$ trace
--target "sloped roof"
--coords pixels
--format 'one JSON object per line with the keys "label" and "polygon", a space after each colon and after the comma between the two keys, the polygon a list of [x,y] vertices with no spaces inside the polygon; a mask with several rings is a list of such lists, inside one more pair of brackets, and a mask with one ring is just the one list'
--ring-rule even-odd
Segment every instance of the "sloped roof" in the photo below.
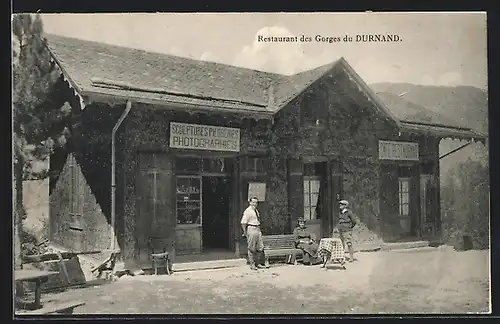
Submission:
{"label": "sloped roof", "polygon": [[293,99],[334,68],[341,67],[353,82],[374,102],[376,107],[384,113],[400,127],[400,122],[449,127],[464,130],[468,129],[420,106],[412,104],[399,97],[384,93],[375,94],[343,58],[325,65],[289,76],[244,68],[218,63],[202,61],[159,53],[55,35],[46,34],[47,46],[56,62],[77,92],[82,95],[95,93],[139,100],[151,100],[164,102],[183,103],[208,108],[212,106],[242,111],[248,111],[272,115],[285,106]]}
{"label": "sloped roof", "polygon": [[439,136],[468,137],[476,138],[480,139],[486,136],[462,124],[443,115],[409,101],[400,96],[386,92],[378,92],[377,95],[380,99],[394,114],[401,122],[403,128],[409,130],[421,132],[428,132]]}
{"label": "sloped roof", "polygon": [[413,123],[402,122],[401,125],[404,130],[421,134],[429,135],[446,138],[461,139],[467,140],[471,139],[479,141],[485,144],[486,135],[472,129],[468,128],[456,128],[447,126],[435,125],[429,125],[425,124]]}
{"label": "sloped roof", "polygon": [[214,105],[242,110],[275,113],[317,80],[340,63],[348,64],[343,59],[306,71],[289,76],[244,68],[218,63],[201,61],[187,58],[79,39],[50,34],[46,34],[47,44],[52,55],[65,74],[69,77],[73,87],[81,94],[96,93],[129,97],[133,99],[147,99],[201,105]]}
{"label": "sloped roof", "polygon": [[441,125],[458,128],[469,128],[448,118],[443,115],[411,102],[398,95],[386,92],[378,92],[377,95],[380,99],[395,115],[398,119],[405,122],[414,123]]}
{"label": "sloped roof", "polygon": [[272,82],[271,86],[274,103],[274,109],[278,110],[289,102],[299,94],[309,87],[313,83],[319,79],[334,67],[339,61],[338,60],[328,64],[320,66],[314,69],[305,71],[289,76],[282,76]]}
{"label": "sloped roof", "polygon": [[[160,88],[164,90],[166,96],[182,94],[195,97],[203,97],[209,100],[217,100],[257,107],[265,107],[268,102],[268,87],[271,82],[281,77],[281,75],[248,69],[217,63],[201,61],[164,54],[106,44],[97,42],[53,35],[44,35],[48,42],[48,46],[60,66],[71,78],[79,92],[83,93],[96,91],[113,94],[109,89],[93,86],[92,78],[98,78],[131,84],[139,88]],[[145,97],[159,97],[153,92],[145,92],[141,95]],[[130,90],[120,90],[123,95]],[[137,97],[139,93],[131,93]]]}

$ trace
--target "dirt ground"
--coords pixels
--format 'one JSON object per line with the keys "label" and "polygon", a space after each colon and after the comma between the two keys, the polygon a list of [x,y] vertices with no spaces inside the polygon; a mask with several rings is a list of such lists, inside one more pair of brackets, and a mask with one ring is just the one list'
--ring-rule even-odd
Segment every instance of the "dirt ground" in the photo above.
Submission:
{"label": "dirt ground", "polygon": [[268,269],[252,271],[247,267],[189,272],[177,272],[170,276],[147,276],[123,277],[112,283],[100,286],[68,290],[62,293],[46,295],[45,301],[80,299],[87,304],[74,310],[78,314],[271,314],[318,314],[445,313],[488,313],[490,308],[489,299],[489,251],[475,251],[457,252],[448,247],[412,251],[356,253],[358,261],[347,265],[347,269],[323,269],[318,266],[288,265],[277,264]]}

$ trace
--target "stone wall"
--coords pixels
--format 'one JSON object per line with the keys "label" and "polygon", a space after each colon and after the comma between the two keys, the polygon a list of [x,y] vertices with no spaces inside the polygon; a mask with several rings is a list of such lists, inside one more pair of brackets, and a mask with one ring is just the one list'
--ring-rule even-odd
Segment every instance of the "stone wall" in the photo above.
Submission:
{"label": "stone wall", "polygon": [[267,235],[289,233],[290,223],[290,216],[288,210],[288,193],[287,172],[285,160],[281,159],[277,156],[271,156],[271,165],[268,171],[266,183],[266,203],[268,206],[266,215],[262,219],[262,230]]}
{"label": "stone wall", "polygon": [[[249,154],[268,155],[269,132],[268,134],[270,122],[263,120],[257,122],[240,116],[225,114],[190,114],[186,112],[175,112],[171,110],[165,110],[139,104],[134,104],[130,113],[123,125],[123,184],[124,188],[123,195],[123,222],[124,233],[121,244],[124,248],[125,258],[129,260],[137,259],[137,242],[135,242],[137,224],[136,201],[136,176],[138,168],[137,156],[139,151],[154,151],[169,154],[169,130],[171,121],[240,128],[241,130],[240,157]],[[270,232],[280,232],[288,221],[286,217],[286,196],[277,198],[273,197],[273,192],[287,192],[281,189],[287,184],[282,182],[284,170],[280,170],[281,176],[274,176],[272,182],[266,174],[268,190],[266,194],[269,199],[266,199],[266,211],[263,215],[263,227]],[[237,218],[246,206],[244,201],[239,203]],[[248,177],[247,182],[255,178]],[[278,172],[271,172],[273,176]],[[281,206],[285,206],[284,210]]]}
{"label": "stone wall", "polygon": [[[136,177],[138,166],[137,156],[139,151],[169,152],[169,126],[170,121],[241,128],[241,157],[251,153],[269,158],[269,166],[264,175],[254,176],[239,179],[265,181],[267,186],[265,206],[262,222],[263,231],[267,234],[289,233],[291,229],[290,201],[295,198],[289,196],[288,162],[290,158],[298,159],[309,156],[323,156],[337,166],[331,173],[334,187],[332,192],[339,193],[340,198],[348,200],[366,232],[366,241],[378,239],[381,230],[380,190],[381,168],[378,158],[378,139],[409,139],[400,135],[384,114],[378,111],[373,103],[357,89],[352,89],[346,77],[336,75],[334,80],[325,79],[312,85],[310,91],[323,92],[325,100],[313,108],[320,112],[317,125],[305,124],[301,118],[301,108],[308,104],[303,93],[294,99],[276,115],[274,122],[244,118],[235,114],[194,113],[176,112],[135,104],[117,134],[116,232],[118,244],[127,260],[137,259],[136,224]],[[110,182],[110,138],[111,130],[123,109],[111,109],[107,106],[91,105],[85,109],[74,141],[76,154],[85,182],[85,215],[88,226],[85,230],[85,249],[109,245],[109,232],[111,199]],[[63,219],[68,213],[68,199],[66,189],[68,179],[67,170],[63,169],[62,175],[51,183],[51,216],[51,225],[60,222],[59,229],[54,229],[54,240],[60,240],[62,245],[71,244],[71,237]],[[427,158],[435,158],[435,142],[429,141],[423,144],[421,152]],[[240,214],[246,206],[246,194],[240,183],[241,200],[237,209]],[[337,202],[332,202],[333,212],[338,213]]]}
{"label": "stone wall", "polygon": [[[332,185],[338,187],[341,198],[349,200],[353,210],[360,220],[360,232],[363,237],[356,238],[360,243],[376,241],[380,242],[379,180],[380,166],[378,159],[378,138],[392,138],[398,134],[395,128],[384,115],[376,110],[373,103],[351,89],[347,89],[350,85],[337,75],[335,82],[327,80],[312,85],[309,91],[314,92],[324,92],[325,100],[314,108],[318,110],[318,123],[314,125],[304,123],[301,119],[301,108],[309,104],[304,93],[279,112],[275,127],[278,137],[274,143],[280,143],[279,155],[300,157],[323,156],[340,164],[342,170],[332,172],[341,175],[333,177],[333,181],[341,181]],[[336,202],[332,202],[333,212],[338,213]],[[322,111],[327,111],[326,117]],[[334,223],[337,218],[334,214]]]}

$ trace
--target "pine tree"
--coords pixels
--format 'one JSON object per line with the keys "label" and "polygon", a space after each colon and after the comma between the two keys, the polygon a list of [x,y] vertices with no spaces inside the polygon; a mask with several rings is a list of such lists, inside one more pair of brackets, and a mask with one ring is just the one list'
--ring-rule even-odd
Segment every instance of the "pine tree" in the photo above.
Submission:
{"label": "pine tree", "polygon": [[[13,81],[12,101],[13,105],[13,174],[14,186],[13,190],[14,204],[14,242],[15,264],[18,269],[21,265],[22,220],[25,216],[23,205],[23,180],[31,176],[33,162],[46,160],[50,153],[56,145],[64,145],[69,135],[69,131],[66,125],[70,111],[69,104],[61,101],[56,88],[60,73],[50,59],[50,54],[45,46],[43,36],[43,26],[41,18],[38,14],[33,17],[29,14],[13,15],[12,25],[13,43],[12,63]],[[42,178],[47,175],[47,170],[43,170]]]}

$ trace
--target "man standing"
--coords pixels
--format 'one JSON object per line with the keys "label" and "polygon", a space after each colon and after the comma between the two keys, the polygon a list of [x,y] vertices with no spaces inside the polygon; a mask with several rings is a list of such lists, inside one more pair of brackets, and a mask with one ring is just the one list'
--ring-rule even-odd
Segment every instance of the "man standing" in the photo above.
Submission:
{"label": "man standing", "polygon": [[251,270],[255,270],[258,268],[269,268],[269,264],[261,265],[260,260],[264,259],[264,247],[262,238],[262,234],[260,228],[260,216],[258,210],[257,211],[258,198],[252,197],[249,202],[249,206],[245,210],[242,217],[241,221],[241,225],[243,232],[243,236],[247,237],[248,253],[248,258]]}
{"label": "man standing", "polygon": [[342,200],[339,202],[340,206],[340,216],[338,221],[337,230],[338,228],[340,238],[345,249],[346,244],[349,252],[350,257],[349,262],[354,262],[354,252],[352,244],[352,230],[357,223],[357,222],[352,212],[348,208],[349,204],[347,200]]}

